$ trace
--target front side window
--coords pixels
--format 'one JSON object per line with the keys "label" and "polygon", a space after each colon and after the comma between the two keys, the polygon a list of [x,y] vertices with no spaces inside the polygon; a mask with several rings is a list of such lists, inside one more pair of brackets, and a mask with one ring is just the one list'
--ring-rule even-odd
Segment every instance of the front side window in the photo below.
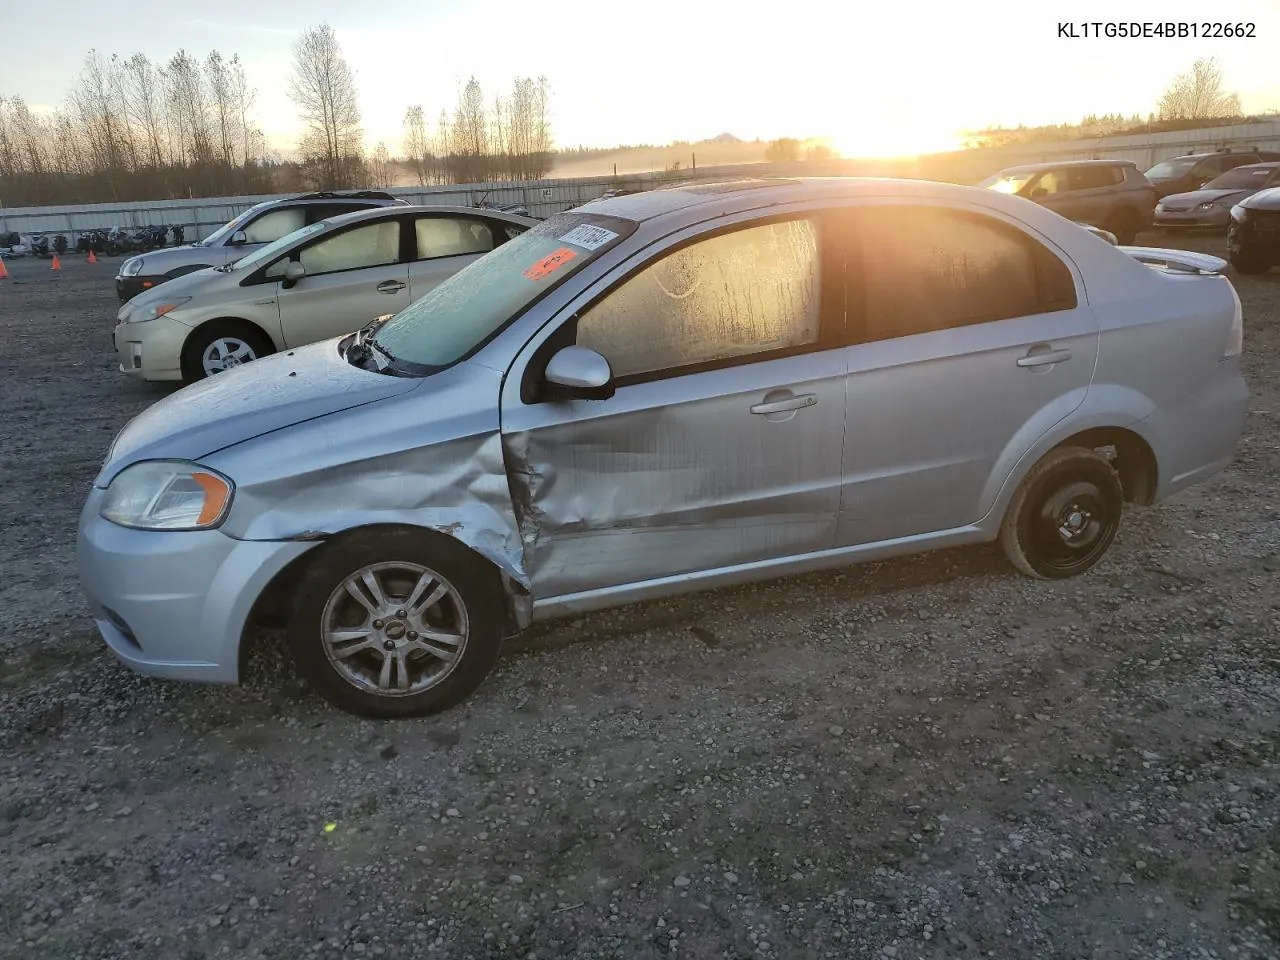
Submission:
{"label": "front side window", "polygon": [[[321,239],[301,249],[297,257],[309,277],[356,269],[394,264],[399,261],[399,220],[390,220],[357,227]],[[274,263],[267,273],[267,277],[284,276],[288,258]]]}
{"label": "front side window", "polygon": [[861,210],[856,216],[857,264],[850,292],[851,301],[862,289],[861,339],[868,341],[889,339],[1075,307],[1075,283],[1067,267],[1046,248],[1014,227],[979,215],[932,208],[891,206]]}
{"label": "front side window", "polygon": [[1041,191],[1050,196],[1066,193],[1071,189],[1067,172],[1063,170],[1052,170],[1043,173],[1033,188],[1036,191]]}
{"label": "front side window", "polygon": [[703,240],[668,254],[622,283],[578,318],[576,343],[601,353],[609,362],[616,377],[624,378],[809,345],[818,342],[820,330],[820,266],[818,222],[806,219],[750,227]]}
{"label": "front side window", "polygon": [[271,243],[305,225],[305,213],[300,207],[294,207],[270,211],[255,219],[244,228],[248,243]]}
{"label": "front side window", "polygon": [[489,225],[481,221],[446,217],[428,217],[415,220],[415,228],[418,260],[489,252],[495,245],[493,233]]}

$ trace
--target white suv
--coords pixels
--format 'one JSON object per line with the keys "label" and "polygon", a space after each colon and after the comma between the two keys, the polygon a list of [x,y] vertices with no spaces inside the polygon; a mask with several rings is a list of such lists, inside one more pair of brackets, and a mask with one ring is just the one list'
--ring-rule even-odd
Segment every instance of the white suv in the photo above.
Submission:
{"label": "white suv", "polygon": [[380,191],[357,191],[343,193],[323,192],[261,202],[233,218],[208,237],[193,244],[151,251],[124,260],[115,281],[118,298],[123,302],[174,278],[205,268],[223,266],[283,237],[304,226],[327,218],[370,208],[408,205],[406,201]]}
{"label": "white suv", "polygon": [[516,214],[462,207],[412,207],[406,205],[355,212],[309,224],[225,266],[200,270],[169,281],[126,302],[119,311],[113,337],[122,372],[146,380],[196,380],[271,353],[358,330],[376,317],[396,313],[478,258],[539,222]]}

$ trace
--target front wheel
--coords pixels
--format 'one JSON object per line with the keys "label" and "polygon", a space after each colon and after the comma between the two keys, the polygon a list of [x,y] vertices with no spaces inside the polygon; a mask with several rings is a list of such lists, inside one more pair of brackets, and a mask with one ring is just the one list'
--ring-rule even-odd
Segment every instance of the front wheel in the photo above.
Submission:
{"label": "front wheel", "polygon": [[215,320],[202,325],[192,332],[185,343],[181,360],[181,368],[185,382],[194,382],[273,353],[274,347],[270,339],[260,329],[245,321],[231,320]]}
{"label": "front wheel", "polygon": [[1063,579],[1081,574],[1093,567],[1107,551],[1117,532],[1123,504],[1123,489],[1118,475],[1106,458],[1093,450],[1080,447],[1061,447],[1050,452],[1036,465],[1020,485],[1006,513],[1000,535],[1001,545],[1011,563],[1026,575],[1039,579]]}
{"label": "front wheel", "polygon": [[349,713],[372,718],[410,717],[437,712],[461,701],[481,683],[497,661],[506,622],[505,599],[498,576],[489,564],[457,541],[426,531],[394,529],[355,532],[324,547],[303,576],[288,627],[288,644],[301,673],[326,700]]}

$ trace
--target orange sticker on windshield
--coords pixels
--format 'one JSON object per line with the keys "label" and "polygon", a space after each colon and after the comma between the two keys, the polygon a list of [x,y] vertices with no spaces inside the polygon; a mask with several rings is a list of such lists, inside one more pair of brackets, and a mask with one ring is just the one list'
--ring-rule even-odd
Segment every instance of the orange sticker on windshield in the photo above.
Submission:
{"label": "orange sticker on windshield", "polygon": [[576,257],[577,253],[565,246],[556,250],[524,271],[523,275],[530,280],[540,280],[548,276]]}

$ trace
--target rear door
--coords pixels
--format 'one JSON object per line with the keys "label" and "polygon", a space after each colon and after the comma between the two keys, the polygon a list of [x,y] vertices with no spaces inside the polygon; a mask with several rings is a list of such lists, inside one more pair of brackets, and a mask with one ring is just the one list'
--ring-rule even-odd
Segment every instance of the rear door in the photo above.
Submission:
{"label": "rear door", "polygon": [[1106,223],[1116,205],[1124,178],[1123,169],[1110,165],[1090,165],[1070,168],[1068,172],[1072,208],[1074,212],[1073,219],[1100,226]]}
{"label": "rear door", "polygon": [[[402,217],[358,223],[335,232],[325,232],[316,240],[297,249],[290,257],[276,262],[266,272],[266,277],[281,279],[278,295],[283,338],[290,347],[353,332],[380,315],[398,312],[409,304],[408,265],[401,256]],[[306,276],[288,289],[282,280],[288,260],[295,259],[306,269]]]}
{"label": "rear door", "polygon": [[522,232],[522,228],[489,218],[430,213],[413,215],[410,240],[414,251],[408,270],[411,300],[417,300],[446,279],[509,238],[513,231]]}
{"label": "rear door", "polygon": [[1082,403],[1091,381],[1098,352],[1099,332],[1073,265],[1021,225],[972,207],[900,202],[870,204],[852,211],[845,222],[848,269],[847,409],[837,546],[861,544],[957,528],[975,523],[986,514],[1014,456]]}

